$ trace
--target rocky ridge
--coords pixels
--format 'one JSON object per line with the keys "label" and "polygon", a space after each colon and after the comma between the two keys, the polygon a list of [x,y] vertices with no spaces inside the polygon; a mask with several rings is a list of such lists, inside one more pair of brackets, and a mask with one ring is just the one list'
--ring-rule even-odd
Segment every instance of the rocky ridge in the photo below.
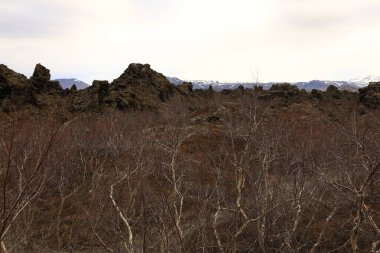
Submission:
{"label": "rocky ridge", "polygon": [[[189,82],[178,85],[171,84],[164,75],[153,70],[149,64],[140,64],[132,63],[120,76],[111,82],[104,80],[95,80],[90,87],[80,90],[74,85],[69,89],[63,89],[57,81],[52,81],[49,69],[40,64],[36,65],[33,75],[29,78],[10,69],[6,65],[0,64],[0,110],[4,113],[15,111],[29,110],[33,113],[42,113],[47,110],[55,110],[61,113],[72,113],[93,112],[100,113],[110,111],[126,111],[130,110],[141,111],[160,111],[170,100],[175,95],[189,100],[194,99],[211,98],[210,96],[215,93],[211,85],[208,90],[195,89],[193,84]],[[361,89],[357,92],[342,91],[331,84],[325,91],[313,90],[309,92],[291,84],[273,84],[270,89],[266,90],[259,86],[249,89],[241,85],[236,90],[223,90],[219,95],[235,97],[254,94],[260,100],[271,101],[280,105],[285,105],[295,103],[326,103],[338,104],[342,102],[332,102],[336,100],[354,100],[366,107],[373,108],[380,105],[380,82],[372,82],[369,86]]]}
{"label": "rocky ridge", "polygon": [[92,86],[82,90],[78,90],[75,85],[68,89],[63,89],[60,85],[58,81],[51,81],[50,70],[40,64],[37,64],[32,75],[29,79],[25,76],[14,71],[2,64],[0,67],[0,107],[2,112],[18,111],[25,109],[35,109],[36,111],[54,107],[71,112],[101,111],[110,109],[123,111],[126,110],[158,110],[162,103],[167,101],[173,94],[174,88],[164,76],[151,69],[148,64],[130,64],[123,74],[112,82],[95,80]]}

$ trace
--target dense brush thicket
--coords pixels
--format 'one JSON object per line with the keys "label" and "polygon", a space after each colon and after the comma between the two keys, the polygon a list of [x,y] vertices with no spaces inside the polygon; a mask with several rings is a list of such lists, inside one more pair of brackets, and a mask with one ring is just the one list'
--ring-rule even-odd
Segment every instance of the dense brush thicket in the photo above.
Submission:
{"label": "dense brush thicket", "polygon": [[145,112],[113,113],[106,115],[79,115],[63,123],[53,118],[24,120],[13,117],[2,120],[0,128],[0,239],[2,252],[377,252],[380,248],[380,115],[376,110],[357,113],[357,110],[346,110],[344,114],[332,115],[330,111],[314,109],[306,104],[295,104],[284,107],[274,107],[268,102],[253,96],[226,99],[216,94],[208,102],[202,101],[189,107],[186,102],[173,100],[161,113]]}

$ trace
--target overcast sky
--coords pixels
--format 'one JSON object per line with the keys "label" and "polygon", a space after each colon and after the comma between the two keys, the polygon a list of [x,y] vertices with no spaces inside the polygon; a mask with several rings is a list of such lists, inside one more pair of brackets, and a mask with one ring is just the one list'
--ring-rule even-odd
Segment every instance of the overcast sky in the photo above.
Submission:
{"label": "overcast sky", "polygon": [[0,62],[28,76],[32,74],[35,63],[41,63],[50,69],[54,78],[75,77],[90,83],[95,79],[112,80],[120,75],[130,62],[148,63],[156,70],[168,76],[174,76],[184,79],[205,79],[251,81],[258,69],[260,81],[305,81],[315,79],[346,80],[358,76],[370,74],[380,75],[380,0],[375,0],[0,0]]}

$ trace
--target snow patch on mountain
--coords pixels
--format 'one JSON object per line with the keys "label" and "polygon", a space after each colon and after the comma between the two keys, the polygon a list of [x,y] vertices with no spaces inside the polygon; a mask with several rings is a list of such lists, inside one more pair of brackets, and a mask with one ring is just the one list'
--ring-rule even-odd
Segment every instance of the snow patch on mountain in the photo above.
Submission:
{"label": "snow patch on mountain", "polygon": [[379,82],[380,80],[380,76],[370,75],[366,76],[360,76],[349,80],[349,82],[354,83],[359,86],[361,87],[365,87],[366,86],[371,82]]}
{"label": "snow patch on mountain", "polygon": [[[305,89],[306,91],[310,91],[314,89],[325,90],[331,85],[335,86],[342,90],[346,90],[355,91],[363,87],[368,86],[369,82],[373,82],[380,81],[380,76],[374,76],[372,75],[363,77],[355,78],[348,81],[341,81],[319,80],[314,80],[307,82],[292,82],[291,84],[296,86],[300,89]],[[194,89],[208,89],[211,85],[215,91],[220,91],[226,89],[230,90],[238,88],[239,86],[243,86],[245,88],[252,88],[256,85],[260,85],[266,90],[270,88],[274,84],[284,82],[273,82],[261,83],[257,84],[252,82],[240,82],[206,80],[186,80],[186,82],[192,82]],[[178,78],[172,77],[166,77],[170,82],[176,85],[178,85],[185,82]]]}

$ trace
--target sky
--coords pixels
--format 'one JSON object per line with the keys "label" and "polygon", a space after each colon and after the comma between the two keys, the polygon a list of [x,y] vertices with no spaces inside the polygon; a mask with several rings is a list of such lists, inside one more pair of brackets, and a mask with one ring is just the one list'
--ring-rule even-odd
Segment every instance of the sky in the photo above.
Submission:
{"label": "sky", "polygon": [[96,79],[113,81],[132,63],[149,63],[153,69],[166,75],[188,80],[253,81],[307,81],[315,79],[330,80],[346,80],[359,76],[372,75],[380,75],[380,14],[380,0],[375,0],[0,0],[0,62],[15,70],[28,76],[32,74],[35,64],[40,63],[50,69],[53,78],[77,78],[89,83]]}

